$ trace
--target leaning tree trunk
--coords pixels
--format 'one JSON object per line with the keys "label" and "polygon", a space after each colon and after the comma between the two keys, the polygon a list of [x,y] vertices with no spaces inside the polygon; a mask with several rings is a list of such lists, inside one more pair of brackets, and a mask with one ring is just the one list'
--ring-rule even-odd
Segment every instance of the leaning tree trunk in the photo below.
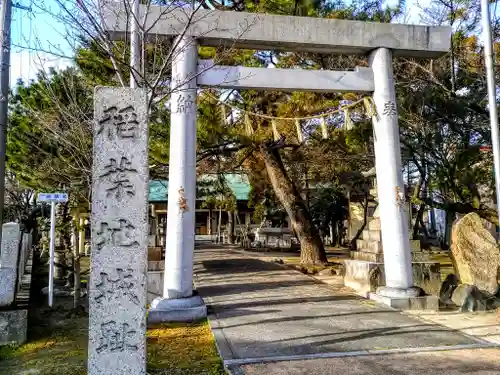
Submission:
{"label": "leaning tree trunk", "polygon": [[263,158],[266,168],[267,173],[276,195],[285,209],[291,221],[292,226],[299,239],[301,247],[301,263],[306,264],[323,264],[327,263],[327,259],[324,247],[317,228],[313,224],[311,215],[297,188],[286,172],[285,168],[278,150],[269,148],[265,145],[261,145],[260,152]]}
{"label": "leaning tree trunk", "polygon": [[62,223],[61,233],[63,241],[64,249],[66,252],[65,256],[66,262],[65,266],[66,270],[66,287],[72,288],[74,285],[74,261],[73,252],[71,240],[72,234],[73,219],[70,213],[69,201],[63,204],[62,215],[61,219]]}
{"label": "leaning tree trunk", "polygon": [[422,225],[423,221],[423,216],[425,211],[426,205],[423,203],[421,203],[417,212],[415,222],[413,228],[413,236],[412,234],[413,239],[419,239],[420,231],[424,231],[425,227]]}

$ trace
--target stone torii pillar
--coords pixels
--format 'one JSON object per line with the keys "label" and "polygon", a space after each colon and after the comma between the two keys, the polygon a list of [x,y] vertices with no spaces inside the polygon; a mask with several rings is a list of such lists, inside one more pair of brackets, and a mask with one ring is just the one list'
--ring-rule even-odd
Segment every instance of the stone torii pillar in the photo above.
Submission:
{"label": "stone torii pillar", "polygon": [[378,288],[376,293],[382,297],[397,298],[415,297],[419,295],[419,289],[413,287],[413,283],[411,250],[409,238],[408,218],[405,208],[405,200],[398,123],[398,119],[393,72],[392,50],[385,48],[377,48],[369,54],[369,62],[374,74],[374,89],[373,97],[377,110],[377,114],[373,119],[376,171],[382,234],[382,241],[384,252],[384,265],[386,281],[386,286]]}
{"label": "stone torii pillar", "polygon": [[171,111],[168,207],[163,297],[157,298],[152,302],[148,318],[150,322],[183,321],[190,321],[205,318],[207,313],[206,307],[201,297],[193,294],[193,257],[195,241],[196,167],[196,116],[198,45],[195,39],[186,36],[175,39],[176,45],[172,61],[172,77],[171,86],[172,92],[170,101]]}

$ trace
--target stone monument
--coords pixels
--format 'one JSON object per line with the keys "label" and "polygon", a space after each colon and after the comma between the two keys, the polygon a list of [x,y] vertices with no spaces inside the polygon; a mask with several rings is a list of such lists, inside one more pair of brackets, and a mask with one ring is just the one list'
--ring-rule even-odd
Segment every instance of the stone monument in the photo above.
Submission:
{"label": "stone monument", "polygon": [[2,228],[2,239],[0,259],[0,306],[5,306],[0,313],[0,345],[16,344],[20,344],[26,341],[27,329],[27,309],[20,309],[18,297],[24,269],[31,246],[30,235],[25,234],[21,249],[21,238],[20,225],[17,223],[5,223]]}
{"label": "stone monument", "polygon": [[20,231],[20,227],[18,223],[7,223],[2,225],[2,240],[0,254],[0,306],[7,306],[13,303],[15,297],[18,266],[19,248],[21,236]]}
{"label": "stone monument", "polygon": [[494,238],[489,231],[484,228],[481,217],[474,213],[469,213],[455,223],[452,232],[451,250],[453,263],[459,280],[461,284],[467,284],[476,286],[479,290],[492,294],[496,294],[499,288],[498,279],[498,273],[500,266],[500,250]]}
{"label": "stone monument", "polygon": [[112,374],[117,375],[146,375],[146,306],[147,232],[148,151],[147,94],[139,89],[98,87],[95,91],[94,106],[94,140],[91,233],[92,252],[89,297],[89,332],[88,375]]}
{"label": "stone monument", "polygon": [[27,326],[28,310],[13,310],[9,311],[4,311],[0,312],[0,346],[12,344],[21,344],[25,342],[27,337]]}

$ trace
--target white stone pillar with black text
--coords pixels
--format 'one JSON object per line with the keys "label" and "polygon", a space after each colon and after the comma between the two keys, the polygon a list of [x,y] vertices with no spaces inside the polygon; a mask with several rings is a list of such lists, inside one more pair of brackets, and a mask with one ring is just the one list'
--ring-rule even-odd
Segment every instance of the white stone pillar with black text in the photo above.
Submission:
{"label": "white stone pillar with black text", "polygon": [[384,297],[397,298],[416,297],[419,289],[413,288],[413,282],[407,213],[405,209],[405,197],[403,180],[396,99],[393,72],[392,51],[386,48],[378,48],[369,55],[369,62],[373,70],[375,90],[373,96],[377,111],[377,115],[373,119],[374,137],[377,183],[384,255],[384,265],[386,281],[386,286],[378,288],[376,293]]}
{"label": "white stone pillar with black text", "polygon": [[186,36],[175,39],[176,46],[173,56],[170,106],[171,112],[168,198],[167,225],[163,297],[157,298],[152,302],[148,317],[150,322],[181,321],[191,321],[206,317],[206,308],[201,297],[193,294],[193,259],[195,239],[196,179],[196,118],[198,46],[195,39]]}
{"label": "white stone pillar with black text", "polygon": [[146,288],[148,224],[147,220],[148,174],[148,151],[147,100],[146,93],[139,89],[98,87],[95,91],[94,104],[92,202],[91,231],[91,245],[92,249],[89,297],[89,336],[88,375],[146,375]]}

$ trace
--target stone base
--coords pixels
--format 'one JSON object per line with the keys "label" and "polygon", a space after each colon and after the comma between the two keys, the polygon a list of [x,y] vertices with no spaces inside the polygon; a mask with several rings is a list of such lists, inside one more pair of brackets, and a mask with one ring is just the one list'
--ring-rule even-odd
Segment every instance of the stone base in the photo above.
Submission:
{"label": "stone base", "polygon": [[383,253],[376,253],[365,251],[350,251],[350,255],[351,259],[361,261],[363,261],[375,263],[382,263],[384,262]]}
{"label": "stone base", "polygon": [[[361,260],[349,259],[343,260],[345,268],[344,285],[353,289],[360,295],[367,298],[369,292],[375,292],[377,288],[385,285],[385,279],[384,264],[379,262],[373,262]],[[412,262],[412,266],[414,285],[424,289],[428,294],[439,295],[439,291],[441,286],[441,281],[440,264],[435,262]]]}
{"label": "stone base", "polygon": [[344,285],[353,289],[362,297],[368,298],[370,292],[374,292],[380,284],[379,277],[381,263],[369,262],[369,261],[346,259],[344,262],[345,271],[344,280]]}
{"label": "stone base", "polygon": [[[156,271],[148,270],[147,275],[147,303],[152,304],[154,300],[163,296],[164,271]],[[152,262],[147,262],[150,263]]]}
{"label": "stone base", "polygon": [[[354,250],[350,251],[350,258],[354,260],[359,260],[371,262],[376,263],[384,263],[384,256],[383,252],[374,252],[369,249],[362,249],[360,250]],[[418,250],[420,251],[412,251],[412,262],[429,262],[430,257],[428,253]]]}
{"label": "stone base", "polygon": [[388,297],[375,293],[370,293],[368,297],[372,300],[396,309],[405,310],[414,310],[435,311],[439,311],[439,298],[436,296],[410,297]]}
{"label": "stone base", "polygon": [[207,308],[202,298],[197,295],[187,298],[174,299],[156,298],[152,303],[148,313],[148,323],[173,322],[192,322],[202,320],[207,317]]}
{"label": "stone base", "polygon": [[10,311],[0,311],[0,346],[4,345],[15,344],[21,344],[25,342],[27,338],[27,318],[28,314],[27,310],[12,310]]}
{"label": "stone base", "polygon": [[422,292],[421,288],[412,287],[404,289],[400,288],[396,288],[387,286],[381,286],[377,288],[376,293],[378,295],[387,297],[392,298],[412,298],[421,296]]}

